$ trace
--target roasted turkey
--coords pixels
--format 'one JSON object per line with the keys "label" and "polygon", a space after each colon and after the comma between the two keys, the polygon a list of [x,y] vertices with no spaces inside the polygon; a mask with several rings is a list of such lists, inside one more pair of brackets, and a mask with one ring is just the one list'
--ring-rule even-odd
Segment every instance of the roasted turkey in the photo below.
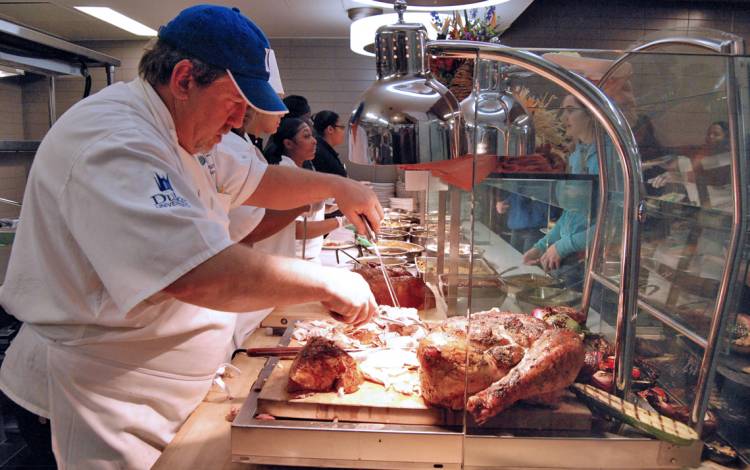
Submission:
{"label": "roasted turkey", "polygon": [[420,364],[420,384],[424,400],[430,404],[458,410],[464,408],[464,391],[468,394],[466,408],[480,425],[520,400],[540,402],[550,402],[560,395],[565,388],[572,384],[584,361],[584,346],[578,334],[564,329],[555,329],[543,321],[525,314],[505,312],[494,310],[472,314],[470,323],[464,316],[447,319],[420,342],[417,353]]}

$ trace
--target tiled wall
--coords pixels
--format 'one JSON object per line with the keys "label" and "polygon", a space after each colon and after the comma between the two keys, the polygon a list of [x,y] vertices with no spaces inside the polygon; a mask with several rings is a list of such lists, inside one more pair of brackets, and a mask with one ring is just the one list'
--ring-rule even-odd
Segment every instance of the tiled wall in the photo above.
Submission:
{"label": "tiled wall", "polygon": [[638,41],[664,30],[694,32],[703,27],[733,33],[750,40],[750,9],[747,3],[722,0],[698,2],[692,1],[614,0],[580,0],[575,2],[564,0],[535,0],[502,37],[503,44],[519,47],[623,49]]}

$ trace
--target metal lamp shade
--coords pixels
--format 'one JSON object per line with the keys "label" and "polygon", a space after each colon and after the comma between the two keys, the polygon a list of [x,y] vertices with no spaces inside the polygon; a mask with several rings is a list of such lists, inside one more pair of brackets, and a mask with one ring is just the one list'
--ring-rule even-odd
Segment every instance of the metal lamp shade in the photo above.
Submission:
{"label": "metal lamp shade", "polygon": [[349,124],[349,160],[355,163],[370,165],[408,164],[448,159],[457,154],[457,131],[459,124],[459,103],[453,94],[444,86],[432,78],[429,72],[425,55],[426,31],[422,24],[398,23],[379,28],[375,39],[377,67],[377,79],[363,94],[351,117]]}
{"label": "metal lamp shade", "polygon": [[461,140],[461,154],[474,154],[476,141],[476,155],[497,155],[516,156],[532,154],[535,148],[535,136],[532,118],[522,104],[515,99],[511,91],[506,65],[495,61],[480,60],[475,66],[479,87],[461,102],[460,106],[465,125]]}

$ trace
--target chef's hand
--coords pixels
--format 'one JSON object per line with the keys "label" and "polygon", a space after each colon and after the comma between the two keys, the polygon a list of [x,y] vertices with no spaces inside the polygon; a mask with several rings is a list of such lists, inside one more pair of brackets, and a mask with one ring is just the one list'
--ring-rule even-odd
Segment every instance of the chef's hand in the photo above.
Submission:
{"label": "chef's hand", "polygon": [[377,310],[377,304],[369,286],[361,275],[342,269],[328,268],[326,279],[328,298],[323,300],[322,304],[332,312],[332,316],[339,321],[357,326],[369,322]]}
{"label": "chef's hand", "polygon": [[551,245],[539,259],[540,265],[544,271],[548,272],[559,268],[562,260],[556,248],[556,245]]}
{"label": "chef's hand", "polygon": [[528,265],[532,265],[537,263],[541,254],[542,254],[540,250],[536,248],[532,248],[523,254],[523,264]]}
{"label": "chef's hand", "polygon": [[371,189],[360,183],[354,180],[343,178],[337,184],[335,188],[335,198],[341,211],[351,223],[355,225],[356,229],[359,234],[366,235],[367,231],[361,217],[366,217],[374,231],[378,232],[380,228],[380,222],[385,214],[375,194]]}

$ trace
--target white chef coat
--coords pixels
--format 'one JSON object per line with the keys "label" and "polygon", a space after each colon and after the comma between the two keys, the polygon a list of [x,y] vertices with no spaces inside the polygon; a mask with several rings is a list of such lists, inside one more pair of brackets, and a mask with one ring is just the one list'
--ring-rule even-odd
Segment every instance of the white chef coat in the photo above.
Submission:
{"label": "white chef coat", "polygon": [[[265,214],[265,209],[259,207],[244,205],[230,209],[229,214],[229,230],[231,239],[237,242],[242,240],[254,230],[263,218]],[[221,141],[216,148],[216,152],[223,152],[232,154],[236,159],[258,159],[261,163],[266,164],[266,159],[257,147],[235,133],[231,132],[223,136]]]}
{"label": "white chef coat", "polygon": [[113,85],[71,107],[54,125],[40,144],[28,181],[19,226],[0,299],[5,309],[25,323],[8,350],[0,372],[0,388],[14,401],[32,412],[51,419],[53,448],[60,468],[149,468],[208,390],[217,367],[225,357],[234,325],[234,316],[214,313],[159,293],[184,274],[232,244],[228,231],[228,208],[238,206],[253,193],[267,166],[257,159],[237,160],[226,154],[192,156],[179,146],[172,116],[152,87],[140,79]]}
{"label": "white chef coat", "polygon": [[[292,222],[277,233],[269,237],[254,244],[254,248],[265,252],[289,257],[295,257],[295,223]],[[282,155],[279,165],[282,166],[297,168],[297,166],[291,158]]]}

